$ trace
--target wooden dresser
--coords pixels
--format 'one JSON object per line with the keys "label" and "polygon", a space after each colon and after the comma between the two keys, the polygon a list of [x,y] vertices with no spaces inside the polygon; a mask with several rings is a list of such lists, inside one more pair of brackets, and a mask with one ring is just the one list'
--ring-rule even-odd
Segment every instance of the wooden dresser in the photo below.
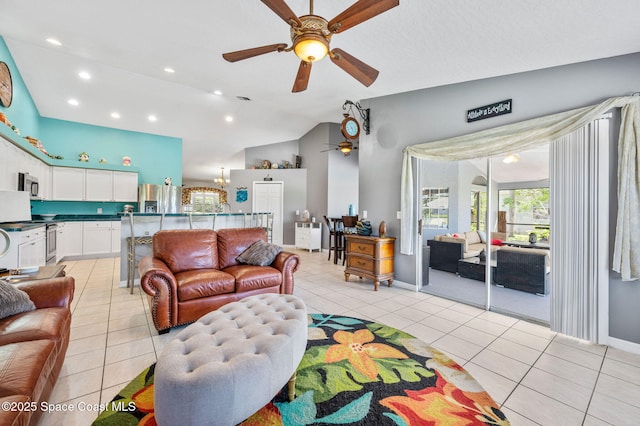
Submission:
{"label": "wooden dresser", "polygon": [[345,275],[345,281],[348,281],[351,274],[371,279],[374,283],[374,290],[378,290],[380,281],[388,281],[388,286],[392,286],[394,275],[394,246],[395,238],[391,237],[382,237],[366,236],[351,234],[344,235],[345,241],[346,264]]}

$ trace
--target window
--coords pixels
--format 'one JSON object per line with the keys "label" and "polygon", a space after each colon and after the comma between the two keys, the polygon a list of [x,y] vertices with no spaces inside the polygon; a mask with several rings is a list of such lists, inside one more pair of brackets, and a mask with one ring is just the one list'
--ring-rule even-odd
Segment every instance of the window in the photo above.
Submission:
{"label": "window", "polygon": [[486,230],[485,221],[486,223],[486,209],[487,205],[486,190],[471,190],[471,225],[470,229],[473,231]]}
{"label": "window", "polygon": [[448,228],[449,208],[449,188],[422,188],[422,210],[423,228]]}
{"label": "window", "polygon": [[549,237],[550,212],[549,205],[549,188],[528,188],[526,189],[512,189],[499,191],[499,209],[506,212],[507,235],[512,239],[521,240],[527,240],[530,233],[536,233],[539,239],[545,239]]}
{"label": "window", "polygon": [[219,194],[212,192],[192,192],[191,195],[190,204],[193,206],[191,210],[195,213],[212,213],[216,212],[217,204],[218,206]]}

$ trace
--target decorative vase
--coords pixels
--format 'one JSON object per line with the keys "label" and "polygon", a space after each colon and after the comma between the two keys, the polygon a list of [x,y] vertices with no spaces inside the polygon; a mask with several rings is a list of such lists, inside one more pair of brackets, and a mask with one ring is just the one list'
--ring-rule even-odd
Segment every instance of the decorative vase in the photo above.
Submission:
{"label": "decorative vase", "polygon": [[385,237],[386,235],[386,225],[385,221],[381,221],[379,227],[379,236],[381,237]]}
{"label": "decorative vase", "polygon": [[531,244],[535,244],[537,241],[537,234],[532,232],[532,233],[529,234],[529,243]]}

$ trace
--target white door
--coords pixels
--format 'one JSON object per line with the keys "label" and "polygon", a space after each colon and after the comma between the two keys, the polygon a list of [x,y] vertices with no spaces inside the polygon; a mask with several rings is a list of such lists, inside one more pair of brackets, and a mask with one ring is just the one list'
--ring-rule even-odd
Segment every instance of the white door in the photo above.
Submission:
{"label": "white door", "polygon": [[283,245],[283,214],[284,182],[271,182],[253,181],[253,199],[252,212],[269,212],[273,214],[273,220],[272,241],[274,244]]}

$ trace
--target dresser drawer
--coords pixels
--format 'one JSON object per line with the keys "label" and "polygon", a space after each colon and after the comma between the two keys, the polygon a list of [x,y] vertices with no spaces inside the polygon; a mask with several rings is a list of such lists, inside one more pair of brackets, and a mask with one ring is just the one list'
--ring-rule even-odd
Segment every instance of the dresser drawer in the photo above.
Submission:
{"label": "dresser drawer", "polygon": [[375,260],[371,258],[367,258],[358,256],[348,255],[347,258],[347,267],[350,268],[358,269],[369,272],[375,272]]}
{"label": "dresser drawer", "polygon": [[348,241],[347,252],[357,254],[361,254],[369,256],[374,256],[375,252],[375,244],[359,241]]}

